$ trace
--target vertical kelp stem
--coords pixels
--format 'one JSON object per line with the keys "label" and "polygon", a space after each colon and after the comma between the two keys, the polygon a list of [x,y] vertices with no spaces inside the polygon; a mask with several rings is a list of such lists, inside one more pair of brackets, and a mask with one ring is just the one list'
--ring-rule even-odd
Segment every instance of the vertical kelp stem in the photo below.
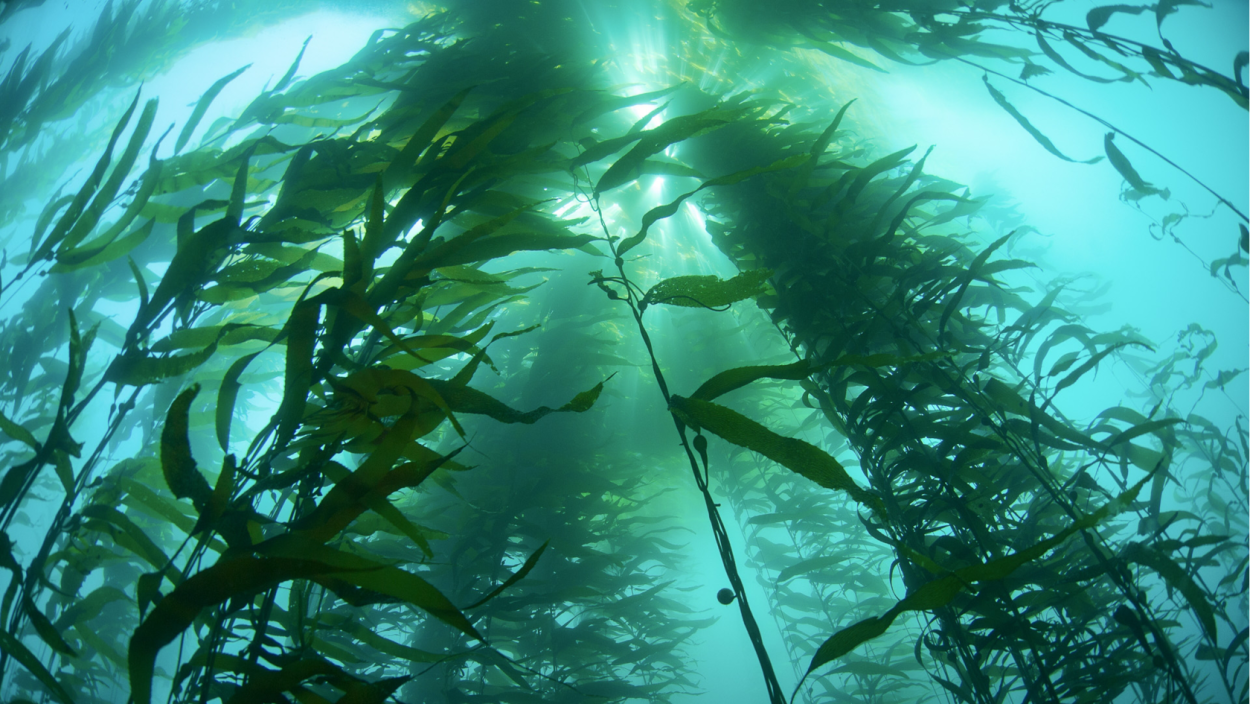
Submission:
{"label": "vertical kelp stem", "polygon": [[[685,452],[697,485],[703,497],[721,560],[738,604],[741,616],[760,664],[771,704],[785,704],[785,698],[763,641],[758,625],[750,608],[725,526],[720,516],[718,507],[709,490],[705,446],[700,446],[700,455],[705,459],[702,472],[687,437],[685,424],[670,412],[682,447]],[[664,376],[659,366],[650,337],[643,322],[635,286],[624,271],[624,261],[618,254],[616,240],[609,233],[596,195],[593,204],[611,251],[619,276],[607,280],[623,285],[626,295],[621,296],[597,281],[612,299],[625,301],[629,307],[649,356],[658,386],[667,406],[671,400],[671,394]]]}
{"label": "vertical kelp stem", "polygon": [[[1082,515],[1057,484],[1045,456],[1040,449],[1017,437],[995,419],[991,406],[978,392],[970,391],[974,386],[958,367],[952,371],[940,363],[935,363],[932,369],[945,376],[949,388],[980,415],[983,420],[1001,439],[1065,515],[1076,522]],[[1101,536],[1095,530],[1083,529],[1080,533],[1091,554],[1106,570],[1106,574],[1132,606],[1142,624],[1148,628],[1165,660],[1167,667],[1187,701],[1195,704],[1198,700],[1169,639],[1156,622],[1144,596],[1128,574],[1115,565],[1109,554],[1114,554]],[[885,312],[872,301],[861,294],[862,300],[898,331],[898,323],[896,319],[885,316]],[[919,320],[911,318],[912,327],[936,347],[937,341],[927,336]],[[1043,667],[1041,671],[1045,682],[1051,688],[1050,678]],[[924,350],[916,345],[913,351],[919,354]],[[1039,653],[1039,669],[1042,661]]]}

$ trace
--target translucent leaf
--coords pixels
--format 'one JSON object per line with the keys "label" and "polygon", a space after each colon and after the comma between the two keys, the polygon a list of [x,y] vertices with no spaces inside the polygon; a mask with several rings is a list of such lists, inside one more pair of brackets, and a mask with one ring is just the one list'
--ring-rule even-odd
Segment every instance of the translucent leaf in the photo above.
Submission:
{"label": "translucent leaf", "polygon": [[680,276],[667,279],[658,283],[648,291],[642,301],[642,307],[655,304],[665,304],[686,307],[718,308],[762,294],[764,285],[773,272],[767,269],[757,269],[744,272],[726,281],[714,276]]}
{"label": "translucent leaf", "polygon": [[180,133],[176,141],[174,151],[176,153],[181,152],[210,105],[224,87],[248,69],[252,64],[248,64],[215,82],[201,97],[197,102],[191,114]]}
{"label": "translucent leaf", "polygon": [[10,419],[0,411],[0,430],[10,437],[27,445],[31,448],[37,450],[39,449],[39,444],[31,433],[23,427]]}
{"label": "translucent leaf", "polygon": [[813,371],[810,364],[804,360],[787,365],[739,367],[717,374],[699,387],[690,398],[709,401],[761,378],[800,380],[806,379]]}
{"label": "translucent leaf", "polygon": [[1091,356],[1091,358],[1061,380],[1055,387],[1052,394],[1056,394],[1063,389],[1075,383],[1085,374],[1096,367],[1106,356],[1117,350],[1130,345],[1137,345],[1153,351],[1149,346],[1143,343],[1134,341],[1123,341],[1108,346]]}
{"label": "translucent leaf", "polygon": [[823,556],[801,561],[784,569],[776,577],[777,583],[781,583],[802,575],[846,562],[845,556]]}
{"label": "translucent leaf", "polygon": [[86,182],[71,202],[48,236],[34,252],[30,260],[32,264],[46,258],[67,236],[88,207],[88,202],[96,192],[112,159],[112,152],[125,127],[128,123],[139,100],[139,94],[137,94],[115,127],[106,148]]}
{"label": "translucent leaf", "polygon": [[725,125],[734,119],[732,113],[714,108],[701,113],[673,118],[655,128],[639,133],[638,143],[606,171],[595,185],[594,192],[595,196],[634,180],[647,158],[678,142]]}
{"label": "translucent leaf", "polygon": [[650,227],[660,220],[672,216],[685,200],[707,188],[735,184],[759,174],[794,168],[810,161],[809,155],[796,154],[764,166],[754,167],[708,180],[695,189],[683,194],[676,199],[666,204],[649,210],[644,216],[639,232],[622,241],[616,249],[619,257],[644,241]]}

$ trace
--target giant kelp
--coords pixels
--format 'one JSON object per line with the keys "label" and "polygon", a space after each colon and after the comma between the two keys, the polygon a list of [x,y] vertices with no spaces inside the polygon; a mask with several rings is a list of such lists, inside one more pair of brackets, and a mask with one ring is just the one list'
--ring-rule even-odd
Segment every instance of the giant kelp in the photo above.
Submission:
{"label": "giant kelp", "polygon": [[[288,582],[329,584],[353,606],[396,602],[416,605],[478,640],[484,637],[423,577],[322,546],[370,509],[426,554],[438,532],[418,526],[394,508],[387,496],[458,464],[413,441],[462,413],[482,413],[506,422],[532,423],[554,409],[519,412],[466,385],[480,364],[495,364],[486,353],[487,311],[525,292],[471,265],[513,252],[582,246],[590,240],[539,214],[521,192],[494,188],[509,171],[531,173],[546,147],[524,143],[571,104],[583,112],[611,99],[603,93],[571,87],[535,93],[474,90],[475,75],[462,72],[453,88],[418,75],[423,108],[401,101],[358,133],[389,132],[401,147],[352,137],[323,139],[298,148],[270,135],[251,137],[225,152],[210,147],[151,164],[144,183],[155,183],[131,207],[151,218],[126,248],[111,248],[113,235],[86,241],[91,255],[75,254],[95,223],[79,225],[90,203],[112,200],[134,157],[115,167],[99,195],[109,156],[32,252],[32,263],[55,257],[67,276],[93,273],[79,264],[125,264],[97,274],[89,289],[99,295],[110,291],[109,272],[142,292],[134,322],[109,340],[119,350],[98,380],[131,390],[113,417],[111,431],[125,433],[139,390],[192,371],[221,379],[214,419],[222,452],[230,450],[233,407],[248,387],[239,380],[273,348],[284,362],[282,403],[239,463],[227,454],[212,488],[197,468],[186,434],[198,386],[176,397],[162,426],[160,461],[112,471],[88,492],[94,499],[66,531],[67,542],[49,558],[81,566],[70,570],[80,585],[92,569],[75,556],[103,534],[148,562],[139,580],[143,610],[155,601],[127,647],[85,634],[91,649],[116,662],[123,651],[136,697],[146,698],[157,650],[191,624],[195,613],[262,590],[261,612],[240,620],[236,607],[223,608],[194,665],[174,679],[179,692],[214,694],[238,674],[248,678],[248,696],[288,689],[309,676],[331,677],[346,692],[364,685],[314,652],[342,653],[329,641],[293,662],[268,662],[278,680],[266,680],[262,644],[277,631],[317,640],[319,620],[298,627],[309,602],[308,586],[289,589],[291,603],[279,604],[274,587]],[[412,67],[436,70],[423,56],[406,67],[391,54],[411,55],[421,46],[443,48],[436,20],[376,43],[353,64],[280,97],[275,89],[237,125],[286,123],[284,99],[299,107],[344,97],[332,92],[366,71],[378,82],[401,76]],[[212,549],[224,555],[205,569],[178,568],[131,515],[105,506],[122,505],[162,517],[185,517],[174,502],[142,487],[157,470],[174,498],[189,499],[198,514],[193,525],[174,519],[188,537],[218,534],[226,540],[197,540],[188,567]],[[531,54],[510,61],[503,46],[494,58],[480,54],[482,83],[506,69],[532,76],[547,60]],[[39,457],[8,474],[9,508],[16,509],[48,455],[61,449],[45,440]],[[268,217],[244,221],[249,191],[275,187],[262,173],[285,166],[285,176]],[[525,684],[507,656],[480,647],[449,658],[442,650],[424,661],[457,659],[500,668]],[[453,354],[469,354],[468,365],[443,380],[413,373]],[[617,579],[573,600],[594,604],[637,581]],[[419,652],[378,633],[366,643],[420,662]],[[149,291],[141,262],[169,256],[167,274]],[[530,128],[506,133],[520,155],[486,149],[524,114]],[[287,302],[289,315],[252,314],[238,299],[265,307],[270,297]],[[599,395],[602,382],[554,411],[586,411]],[[202,186],[224,176],[231,184],[229,198],[203,201]],[[370,457],[353,472],[332,459],[342,448]],[[376,258],[397,240],[405,251],[373,276]],[[175,251],[144,250],[162,230],[174,236]],[[299,246],[327,241],[341,241],[341,258]],[[515,579],[470,604],[482,614]],[[252,632],[248,658],[229,652],[241,632]],[[288,531],[266,539],[261,527],[281,517]],[[361,630],[329,609],[321,610],[341,631]],[[106,593],[134,576],[113,569]],[[188,196],[199,203],[172,217],[163,216]],[[321,396],[320,410],[306,409],[305,395],[315,388]],[[223,352],[249,343],[255,349],[222,361]],[[85,358],[74,327],[75,356],[80,376]],[[367,211],[360,231],[336,232]],[[63,673],[62,682],[91,690],[78,675]],[[114,142],[133,117],[133,104],[114,131]],[[196,214],[224,213],[197,230]],[[418,219],[425,234],[398,240]],[[58,406],[73,419],[71,388]],[[443,218],[456,236],[433,237]],[[508,546],[498,545],[484,557],[501,561]],[[44,668],[22,656],[38,677],[51,682]],[[316,500],[324,476],[335,487]],[[129,141],[142,144],[147,128],[142,125]],[[401,323],[426,334],[395,334]],[[10,593],[40,585],[13,581]],[[37,296],[25,313],[39,317]],[[341,285],[317,286],[331,274]],[[573,679],[595,682],[578,668]],[[464,584],[480,590],[479,577]]]}
{"label": "giant kelp", "polygon": [[[696,0],[688,5],[704,19],[710,32],[739,41],[815,49],[837,59],[880,71],[889,64],[917,66],[946,61],[963,63],[979,71],[991,98],[1046,150],[1064,161],[1094,164],[1106,160],[1125,181],[1121,199],[1146,213],[1140,202],[1153,196],[1168,201],[1171,189],[1146,182],[1114,141],[1117,135],[1169,165],[1175,172],[1205,191],[1236,218],[1241,233],[1250,221],[1243,207],[1181,165],[1182,155],[1168,154],[1162,145],[1150,144],[1065,96],[1063,90],[1042,86],[1034,79],[1059,71],[1097,84],[1172,82],[1219,91],[1244,110],[1250,108],[1250,89],[1241,75],[1250,63],[1250,52],[1240,51],[1233,57],[1229,73],[1203,65],[1184,56],[1167,37],[1164,23],[1184,5],[1199,4],[1181,1],[1138,6],[1117,4],[1094,7],[1084,14],[1082,27],[1070,15],[1072,8],[1060,2],[978,2],[971,5],[920,0],[886,3],[795,0],[764,6],[739,0]],[[1070,158],[999,89],[1004,85],[1041,95],[1105,127],[1104,154],[1085,159]],[[1147,215],[1152,221],[1151,234],[1158,239],[1168,236],[1208,266],[1213,276],[1223,270],[1222,283],[1244,300],[1248,300],[1231,268],[1246,266],[1250,245],[1235,233],[1227,232],[1225,256],[1203,258],[1178,236],[1175,227],[1193,214],[1184,204],[1161,215]],[[1116,16],[1148,15],[1154,18],[1156,38],[1111,33],[1106,26]]]}
{"label": "giant kelp", "polygon": [[[3,603],[4,667],[19,687],[64,701],[112,701],[119,690],[146,702],[158,672],[180,700],[501,701],[663,700],[693,684],[684,645],[703,624],[670,594],[679,546],[660,536],[677,526],[653,508],[672,487],[648,468],[673,464],[664,451],[630,442],[676,425],[744,620],[754,622],[713,492],[714,476],[746,527],[793,661],[824,688],[812,700],[847,697],[828,674],[854,678],[853,696],[882,702],[920,695],[896,673],[923,668],[948,697],[987,702],[1017,692],[1051,702],[1135,689],[1144,698],[1197,697],[1191,657],[1216,660],[1229,699],[1245,700],[1244,551],[1229,535],[1243,534],[1245,446],[1199,415],[1176,411],[1170,395],[1201,382],[1202,330],[1152,372],[1147,413],[1114,405],[1087,428],[1066,420],[1055,397],[1108,359],[1150,345],[1129,332],[1095,333],[1067,310],[1062,286],[1032,293],[1006,278],[1031,267],[960,231],[980,202],[898,153],[875,160],[840,127],[849,106],[817,125],[787,119],[786,97],[766,86],[727,97],[725,74],[680,86],[729,43],[694,47],[669,88],[630,96],[609,86],[594,43],[566,4],[494,2],[380,32],[344,67],[298,81],[297,68],[191,149],[157,160],[150,104],[132,97],[79,190],[52,198],[4,280],[8,297],[46,277],[3,322],[8,468],[0,484],[10,580]],[[759,353],[672,349],[647,331],[661,308],[712,320],[750,297],[768,311],[781,334],[758,318],[741,325],[762,340]],[[733,278],[687,274],[651,249],[666,220],[699,200],[715,243],[745,272]],[[602,408],[636,367],[663,392],[630,420]],[[659,12],[670,34],[691,17],[674,8],[622,3],[616,18]],[[660,203],[641,184],[656,176],[689,180],[683,196]],[[1162,510],[1168,485],[1207,494],[1189,513]],[[786,429],[769,411],[808,408],[804,426]],[[910,612],[922,618],[919,638],[889,630]],[[154,145],[142,176],[130,175],[146,145]],[[728,75],[759,58],[737,50]],[[91,404],[102,391],[114,393],[107,415]],[[22,521],[39,525],[38,540],[19,538]],[[757,630],[752,635],[765,672],[772,667]],[[769,673],[772,700],[785,696]]]}

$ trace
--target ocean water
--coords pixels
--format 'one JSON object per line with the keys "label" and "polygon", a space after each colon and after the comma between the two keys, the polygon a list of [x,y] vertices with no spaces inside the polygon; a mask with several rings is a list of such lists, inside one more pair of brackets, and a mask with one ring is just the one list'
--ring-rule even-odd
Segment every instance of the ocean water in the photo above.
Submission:
{"label": "ocean water", "polygon": [[[1029,32],[989,22],[982,38],[1024,52],[1048,74],[1017,82],[1022,64],[969,53],[966,62],[910,52],[913,66],[827,36],[819,21],[784,22],[819,3],[783,3],[752,16],[749,4],[721,3],[715,29],[683,2],[460,2],[102,3],[65,1],[0,9],[0,111],[0,243],[1,431],[0,523],[8,539],[1,695],[8,701],[381,701],[770,701],[758,653],[767,652],[782,696],[800,701],[1247,701],[1247,350],[1245,215],[1250,184],[1250,133],[1233,60],[1248,44],[1244,3],[1181,7],[1160,26],[1155,10],[1113,14],[1102,31],[1157,47],[1235,79],[1226,89],[1157,76],[1101,83],[1058,67]],[[717,396],[715,417],[667,408],[656,374],[681,398],[725,370],[787,365],[809,359],[803,378],[774,373]],[[1098,44],[1099,63],[1065,42],[1061,53],[1080,71],[1104,78],[1151,65]],[[1082,37],[1092,4],[1054,3],[1041,17]],[[728,279],[767,266],[770,284],[686,283],[664,295],[660,281],[697,276]],[[1165,194],[1134,192],[1108,157],[1107,131],[1135,174]],[[1053,155],[987,91],[983,66],[1004,100],[1072,162]],[[805,167],[807,149],[852,98],[826,153]],[[881,237],[905,200],[925,191],[943,194]],[[705,426],[708,500],[695,484],[705,461],[681,445]],[[734,585],[709,523],[709,505],[737,565]],[[384,55],[361,49],[400,46],[416,21],[432,36]],[[914,145],[918,148],[875,175],[854,171]],[[941,8],[948,13],[1009,11],[993,2]],[[1084,518],[1082,534],[1027,553]],[[760,630],[754,645],[738,605],[745,599]],[[1012,337],[1022,315],[1040,326],[1037,337]],[[613,252],[645,227],[647,237],[615,263]],[[136,212],[146,174],[162,181]],[[130,139],[154,97],[146,139]],[[403,152],[427,125],[429,150]],[[68,29],[39,75],[36,59]],[[929,147],[920,181],[904,182]],[[856,259],[875,240],[884,259]],[[1032,307],[1054,290],[1053,313]],[[210,86],[246,66],[205,102]]]}

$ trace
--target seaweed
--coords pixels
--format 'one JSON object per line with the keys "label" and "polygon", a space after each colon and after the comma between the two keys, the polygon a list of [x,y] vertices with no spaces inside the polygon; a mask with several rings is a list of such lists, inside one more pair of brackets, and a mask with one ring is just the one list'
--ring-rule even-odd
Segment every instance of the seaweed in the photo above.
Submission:
{"label": "seaweed", "polygon": [[[1246,457],[1244,418],[1226,428],[1197,409],[1245,381],[1244,369],[1207,369],[1215,336],[1195,324],[1170,344],[1088,323],[1075,281],[1041,282],[1038,263],[1006,254],[1024,235],[987,226],[984,199],[927,172],[912,148],[877,156],[845,126],[855,106],[820,94],[796,111],[797,79],[745,88],[734,81],[768,60],[803,73],[789,46],[810,45],[840,59],[880,69],[860,48],[899,63],[969,56],[1039,67],[1031,53],[978,36],[991,23],[1029,33],[1056,66],[1097,80],[1146,81],[1110,54],[1245,101],[1237,59],[1233,78],[1103,31],[1125,7],[1094,8],[1084,29],[1061,26],[1018,8],[783,4],[763,14],[742,3],[604,3],[604,13],[653,27],[682,49],[643,90],[618,86],[592,22],[568,2],[465,4],[377,34],[344,66],[300,79],[303,48],[271,89],[192,140],[231,72],[208,87],[163,160],[155,102],[134,85],[258,10],[224,3],[109,3],[87,38],[62,37],[37,58],[20,51],[0,85],[0,150],[22,190],[0,197],[0,222],[33,236],[0,264],[6,316],[0,321],[0,564],[8,579],[0,606],[0,670],[6,691],[64,702],[169,701],[669,701],[698,689],[695,643],[710,619],[682,564],[706,542],[706,525],[687,516],[692,475],[729,585],[716,599],[738,607],[771,702],[785,701],[786,661],[806,701],[1087,701],[1090,697],[1246,701]],[[1134,370],[1142,383],[1084,424],[1067,415],[1070,398],[1111,363]],[[50,172],[78,161],[55,146],[81,126],[73,115],[125,93],[99,133],[74,136],[90,155],[81,175],[24,178],[51,141]],[[690,267],[694,213],[731,267]],[[1105,156],[1135,193],[1161,196],[1112,141]],[[1118,78],[1078,71],[1048,43],[1059,39]],[[1049,140],[993,86],[990,93],[1037,140]],[[764,645],[769,620],[783,636],[784,658]],[[765,607],[746,598],[752,572],[766,591]],[[737,519],[747,542],[733,547],[727,521]],[[265,11],[282,18],[301,7],[289,2]],[[1160,31],[1175,2],[1153,8]],[[0,21],[30,4],[5,3]]]}

